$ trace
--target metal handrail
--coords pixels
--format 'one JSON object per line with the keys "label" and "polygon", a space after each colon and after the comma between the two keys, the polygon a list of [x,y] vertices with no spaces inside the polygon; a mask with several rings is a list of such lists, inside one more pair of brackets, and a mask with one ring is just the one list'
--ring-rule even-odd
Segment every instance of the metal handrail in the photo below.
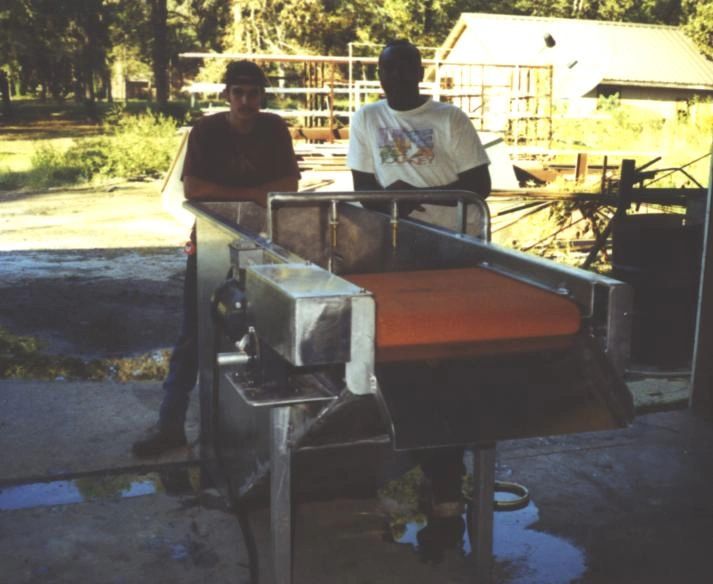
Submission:
{"label": "metal handrail", "polygon": [[330,205],[330,224],[334,225],[337,220],[337,202],[386,202],[391,203],[392,226],[398,222],[398,204],[402,202],[434,204],[456,203],[458,232],[465,234],[467,225],[467,205],[474,205],[480,208],[480,224],[477,229],[483,239],[489,241],[491,236],[490,215],[489,207],[483,198],[473,192],[464,190],[395,190],[391,191],[358,191],[336,192],[312,192],[308,193],[294,192],[270,192],[267,196],[267,238],[272,241],[274,222],[273,209],[283,204],[316,205]]}

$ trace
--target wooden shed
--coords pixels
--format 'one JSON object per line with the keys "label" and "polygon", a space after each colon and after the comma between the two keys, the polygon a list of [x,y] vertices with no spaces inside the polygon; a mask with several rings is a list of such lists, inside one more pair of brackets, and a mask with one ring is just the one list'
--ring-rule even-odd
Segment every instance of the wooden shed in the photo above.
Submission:
{"label": "wooden shed", "polygon": [[665,116],[675,115],[677,110],[693,97],[713,97],[713,63],[709,62],[679,27],[630,23],[478,13],[463,13],[442,46],[438,56],[444,61],[461,62],[467,61],[480,65],[552,66],[552,96],[554,100],[568,100],[570,112],[585,113],[594,109],[598,97],[619,94],[621,101],[655,110]]}

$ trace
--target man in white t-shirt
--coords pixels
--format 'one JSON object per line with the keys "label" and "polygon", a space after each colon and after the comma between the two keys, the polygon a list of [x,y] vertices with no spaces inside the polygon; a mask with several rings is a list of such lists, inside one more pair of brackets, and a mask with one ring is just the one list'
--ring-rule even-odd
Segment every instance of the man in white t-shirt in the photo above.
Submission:
{"label": "man in white t-shirt", "polygon": [[[352,172],[355,190],[453,189],[473,191],[484,198],[490,194],[491,183],[488,167],[490,162],[476,131],[465,113],[454,105],[437,102],[420,94],[419,85],[424,76],[419,50],[408,41],[397,40],[386,45],[379,57],[379,79],[387,99],[363,106],[352,118],[347,162]],[[438,548],[432,540],[442,538],[448,527],[444,520],[461,522],[463,507],[461,484],[465,469],[463,462],[463,447],[424,450],[418,457],[430,488],[429,527],[419,531],[418,538],[424,550]],[[370,208],[385,210],[383,206],[366,204]],[[452,543],[457,543],[457,532]]]}
{"label": "man in white t-shirt", "polygon": [[419,50],[409,42],[398,40],[387,44],[379,58],[379,77],[386,99],[365,106],[355,113],[350,125],[350,138],[347,162],[352,172],[355,190],[408,189],[459,189],[472,191],[486,198],[490,191],[489,160],[476,131],[466,114],[454,105],[434,101],[420,94],[419,85],[424,76]]}

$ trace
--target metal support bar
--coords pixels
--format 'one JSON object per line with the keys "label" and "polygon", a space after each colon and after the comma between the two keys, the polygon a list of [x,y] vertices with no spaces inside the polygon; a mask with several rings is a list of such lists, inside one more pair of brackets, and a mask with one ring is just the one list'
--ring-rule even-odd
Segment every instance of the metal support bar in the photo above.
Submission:
{"label": "metal support bar", "polygon": [[713,305],[711,301],[711,291],[713,291],[713,158],[712,156],[709,177],[709,183],[705,217],[705,228],[699,289],[692,373],[690,388],[690,404],[693,409],[713,420],[713,365],[710,357],[713,349]]}
{"label": "metal support bar", "polygon": [[270,466],[271,470],[270,489],[270,512],[273,568],[275,584],[292,584],[292,527],[291,484],[290,417],[291,407],[276,407],[271,410],[271,447]]}
{"label": "metal support bar", "polygon": [[335,200],[331,200],[330,205],[330,215],[329,219],[330,233],[329,243],[330,241],[328,264],[328,271],[334,272],[335,255],[338,239],[339,216],[338,211],[338,202]]}
{"label": "metal support bar", "polygon": [[[457,228],[460,233],[466,233],[467,227],[467,207],[462,200],[459,200],[457,204]],[[486,236],[488,242],[490,239],[490,233],[488,232]]]}
{"label": "metal support bar", "polygon": [[[332,206],[339,202],[385,202],[395,204],[402,202],[407,202],[423,204],[445,204],[454,203],[458,205],[474,205],[478,207],[481,224],[478,232],[486,234],[489,240],[490,228],[490,214],[488,206],[481,196],[470,191],[460,190],[424,190],[420,191],[406,190],[388,191],[327,192],[312,192],[308,193],[292,192],[269,192],[267,199],[267,238],[271,241],[273,237],[275,216],[274,210],[281,205],[294,205],[315,206],[328,204]],[[459,220],[463,234],[466,222]],[[457,212],[461,214],[460,207]],[[463,210],[462,215],[467,215]]]}
{"label": "metal support bar", "polygon": [[394,250],[397,246],[398,229],[399,215],[398,202],[394,199],[391,204],[391,217],[390,221],[391,229],[391,244]]}
{"label": "metal support bar", "polygon": [[478,445],[473,448],[474,458],[474,484],[471,514],[471,524],[473,528],[471,535],[472,559],[475,563],[474,570],[475,578],[474,582],[478,584],[491,584],[493,573],[493,533],[495,482],[495,464],[496,444]]}

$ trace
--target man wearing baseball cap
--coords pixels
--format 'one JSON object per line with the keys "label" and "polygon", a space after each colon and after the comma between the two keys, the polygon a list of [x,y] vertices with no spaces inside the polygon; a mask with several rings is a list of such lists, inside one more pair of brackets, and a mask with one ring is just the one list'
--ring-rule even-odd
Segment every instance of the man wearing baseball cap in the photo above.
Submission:
{"label": "man wearing baseball cap", "polygon": [[[228,63],[224,74],[225,94],[230,110],[201,118],[194,126],[189,136],[182,177],[186,199],[201,201],[250,201],[265,207],[267,193],[273,191],[297,191],[300,175],[289,132],[285,123],[279,116],[260,111],[263,105],[267,80],[261,68],[253,62],[243,60]],[[181,333],[171,356],[168,374],[163,384],[164,392],[158,423],[147,432],[146,436],[133,444],[133,454],[139,458],[153,457],[186,444],[184,426],[190,393],[195,384],[198,372],[195,226],[187,249],[188,255],[184,291],[184,312]]]}

